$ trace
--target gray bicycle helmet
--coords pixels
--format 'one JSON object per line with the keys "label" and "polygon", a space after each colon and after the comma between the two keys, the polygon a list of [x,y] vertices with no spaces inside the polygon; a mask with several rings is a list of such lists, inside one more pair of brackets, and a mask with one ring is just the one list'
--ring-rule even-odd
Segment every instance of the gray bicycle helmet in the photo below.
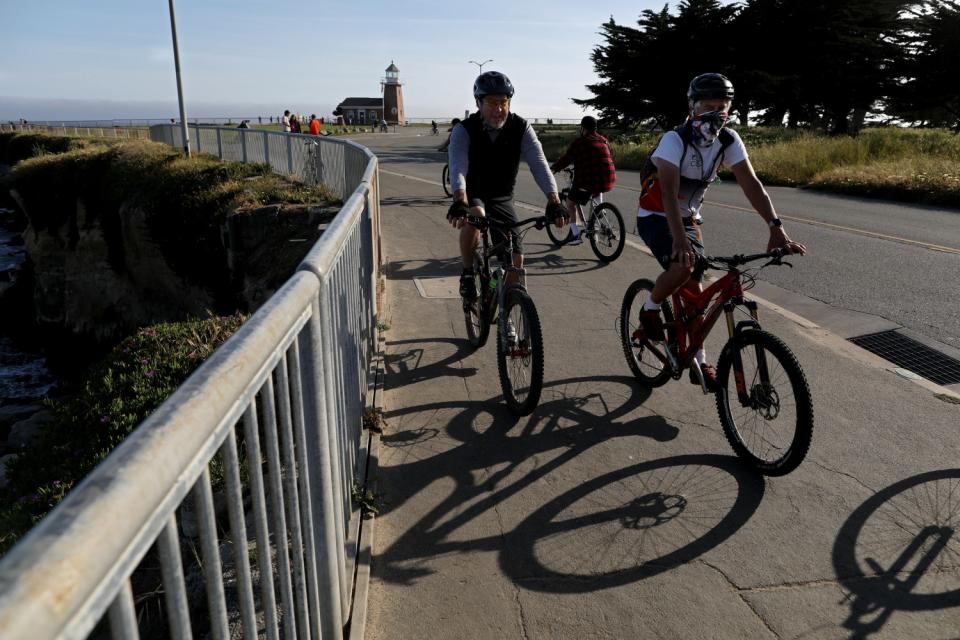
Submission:
{"label": "gray bicycle helmet", "polygon": [[732,100],[734,96],[734,88],[732,82],[720,73],[705,73],[697,76],[691,81],[688,89],[687,96],[690,101],[695,102],[705,99],[723,99]]}
{"label": "gray bicycle helmet", "polygon": [[504,95],[511,99],[514,94],[514,88],[508,77],[498,71],[489,71],[483,73],[476,78],[473,91],[475,99],[479,100],[488,95]]}

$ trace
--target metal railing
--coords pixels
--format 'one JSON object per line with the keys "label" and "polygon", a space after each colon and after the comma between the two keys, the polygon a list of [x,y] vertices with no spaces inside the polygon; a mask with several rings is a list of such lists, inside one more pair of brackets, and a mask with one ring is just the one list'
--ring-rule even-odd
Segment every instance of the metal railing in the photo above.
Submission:
{"label": "metal railing", "polygon": [[[109,631],[113,638],[139,638],[137,600],[162,591],[166,614],[159,627],[174,638],[209,637],[224,640],[238,635],[276,639],[341,637],[349,612],[360,515],[351,502],[351,491],[365,464],[359,455],[363,413],[371,386],[370,365],[376,342],[376,284],[379,260],[379,207],[377,158],[355,143],[331,139],[311,140],[308,152],[298,153],[303,137],[249,130],[201,131],[190,131],[212,146],[214,136],[225,159],[236,154],[298,172],[297,157],[320,158],[324,183],[347,198],[342,208],[290,280],[0,562],[0,639],[80,638]],[[175,144],[182,142],[172,125],[153,126],[150,136]],[[219,525],[228,530],[229,546],[219,539]]]}
{"label": "metal railing", "polygon": [[128,139],[149,139],[149,130],[145,127],[97,126],[86,126],[75,124],[61,124],[57,125],[49,124],[20,124],[0,123],[0,131],[38,132],[53,135],[60,135],[78,137],[90,137]]}

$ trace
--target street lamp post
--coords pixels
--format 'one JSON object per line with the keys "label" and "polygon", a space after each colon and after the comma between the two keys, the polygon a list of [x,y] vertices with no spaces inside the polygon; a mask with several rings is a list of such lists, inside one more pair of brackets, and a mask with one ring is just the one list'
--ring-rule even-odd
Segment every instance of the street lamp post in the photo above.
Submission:
{"label": "street lamp post", "polygon": [[169,0],[169,7],[173,45],[179,106],[181,123],[181,129],[184,142],[184,149],[187,156],[191,156],[191,148],[186,116],[182,85],[179,54],[174,5],[174,0]]}
{"label": "street lamp post", "polygon": [[471,60],[467,62],[477,65],[479,68],[479,74],[482,74],[482,67],[486,64],[493,61],[492,59],[488,59],[482,62],[478,62]]}

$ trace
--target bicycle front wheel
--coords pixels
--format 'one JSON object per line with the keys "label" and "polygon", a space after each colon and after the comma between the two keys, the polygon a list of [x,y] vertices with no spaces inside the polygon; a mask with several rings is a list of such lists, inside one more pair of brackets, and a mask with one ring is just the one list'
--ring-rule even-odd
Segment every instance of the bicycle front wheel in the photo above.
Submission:
{"label": "bicycle front wheel", "polygon": [[488,339],[490,328],[490,319],[483,300],[487,294],[484,286],[483,265],[480,255],[475,253],[473,267],[475,289],[478,295],[471,301],[463,300],[463,306],[466,330],[469,342],[473,347],[478,348],[482,347]]}
{"label": "bicycle front wheel", "polygon": [[442,185],[445,193],[447,197],[452,197],[453,194],[451,188],[449,180],[449,164],[445,164],[442,171]]}
{"label": "bicycle front wheel", "polygon": [[[625,294],[621,307],[619,325],[622,348],[630,370],[640,383],[648,387],[659,387],[666,383],[671,375],[670,369],[655,350],[666,349],[666,344],[653,345],[645,337],[639,321],[640,310],[652,291],[655,283],[648,279],[639,279],[632,283]],[[660,308],[669,308],[670,302],[665,300]]]}
{"label": "bicycle front wheel", "polygon": [[778,338],[764,331],[749,330],[731,339],[724,348],[718,365],[716,401],[720,419],[727,439],[738,456],[763,474],[774,476],[784,475],[796,469],[805,457],[811,443],[813,426],[813,405],[805,376],[793,352]]}
{"label": "bicycle front wheel", "polygon": [[521,416],[530,414],[538,404],[543,385],[543,347],[541,327],[537,311],[532,299],[526,291],[518,287],[508,290],[498,325],[497,353],[499,377],[505,401],[514,413]]}
{"label": "bicycle front wheel", "polygon": [[546,231],[548,236],[553,244],[558,247],[562,246],[572,241],[573,237],[572,231],[568,226],[559,229],[552,223],[548,222],[546,226]]}
{"label": "bicycle front wheel", "polygon": [[588,230],[588,234],[592,250],[600,261],[607,263],[612,261],[619,257],[623,250],[625,242],[625,228],[622,216],[618,209],[610,203],[601,203],[594,210]]}

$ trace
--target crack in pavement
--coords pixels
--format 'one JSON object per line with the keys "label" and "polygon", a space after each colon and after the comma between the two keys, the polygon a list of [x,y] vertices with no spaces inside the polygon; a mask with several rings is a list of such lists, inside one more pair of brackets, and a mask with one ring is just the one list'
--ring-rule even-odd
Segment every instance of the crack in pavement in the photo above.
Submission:
{"label": "crack in pavement", "polygon": [[721,569],[700,557],[699,562],[703,565],[715,571],[732,587],[739,598],[744,604],[773,636],[775,638],[781,637],[770,625],[756,609],[744,596],[745,590],[741,588]]}
{"label": "crack in pavement", "polygon": [[851,474],[835,469],[831,468],[820,462],[813,459],[809,459],[809,462],[828,472],[847,477],[866,489],[872,495],[877,493],[877,491],[863,482],[858,478]]}

